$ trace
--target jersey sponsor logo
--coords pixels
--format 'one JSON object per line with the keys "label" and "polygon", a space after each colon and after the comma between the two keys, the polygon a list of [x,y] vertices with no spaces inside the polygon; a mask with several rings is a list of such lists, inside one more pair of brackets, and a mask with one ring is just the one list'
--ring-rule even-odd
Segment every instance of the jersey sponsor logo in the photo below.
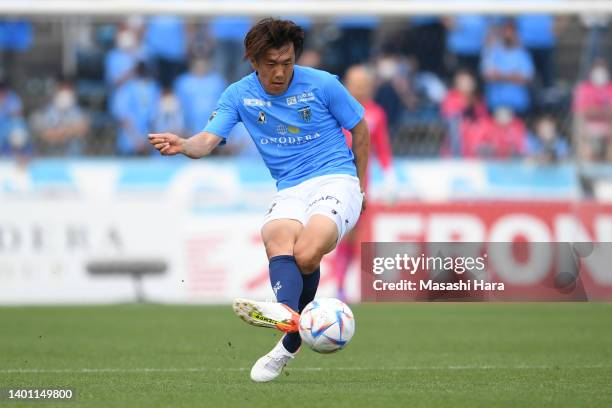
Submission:
{"label": "jersey sponsor logo", "polygon": [[276,128],[276,132],[280,135],[284,135],[287,133],[288,129],[284,124],[279,124]]}
{"label": "jersey sponsor logo", "polygon": [[261,107],[266,106],[271,106],[271,102],[270,101],[266,101],[256,98],[243,98],[243,104],[246,106],[257,106]]}
{"label": "jersey sponsor logo", "polygon": [[266,117],[264,112],[262,111],[260,111],[258,117],[258,123],[261,124],[265,124],[266,122]]}
{"label": "jersey sponsor logo", "polygon": [[263,145],[268,145],[270,144],[279,146],[288,145],[298,145],[302,144],[307,143],[320,137],[320,133],[316,132],[314,135],[296,136],[267,137],[263,137],[259,139],[259,143]]}
{"label": "jersey sponsor logo", "polygon": [[315,97],[313,92],[303,92],[300,94],[291,96],[286,98],[287,105],[292,106],[290,105],[294,105],[298,103],[302,103],[309,102],[315,100]]}
{"label": "jersey sponsor logo", "polygon": [[[336,205],[340,205],[341,201],[335,197],[330,195],[325,195],[327,196],[322,196],[318,198],[311,202],[308,206],[308,208],[310,208],[316,204],[325,201],[331,201],[335,202]],[[332,209],[332,214],[337,214],[336,210]]]}
{"label": "jersey sponsor logo", "polygon": [[300,128],[292,126],[288,126],[288,129],[289,133],[294,134],[298,134],[300,132]]}
{"label": "jersey sponsor logo", "polygon": [[212,121],[217,114],[217,111],[216,110],[212,112],[208,120],[209,124]]}
{"label": "jersey sponsor logo", "polygon": [[298,102],[302,103],[311,101],[315,99],[313,92],[304,92],[297,96],[297,98]]}
{"label": "jersey sponsor logo", "polygon": [[298,113],[300,117],[304,122],[308,123],[311,121],[312,115],[311,109],[310,106],[306,106],[299,109],[298,108]]}

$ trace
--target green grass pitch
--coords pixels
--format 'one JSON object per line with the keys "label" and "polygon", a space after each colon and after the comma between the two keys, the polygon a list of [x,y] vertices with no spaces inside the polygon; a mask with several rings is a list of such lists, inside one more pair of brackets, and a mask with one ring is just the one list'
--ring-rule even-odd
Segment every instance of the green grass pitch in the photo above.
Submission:
{"label": "green grass pitch", "polygon": [[[261,355],[269,350],[279,337],[274,331],[248,326],[234,316],[230,307],[131,305],[84,307],[54,307],[0,308],[0,388],[21,387],[69,387],[76,390],[76,401],[34,405],[56,407],[292,407],[299,406],[344,407],[389,406],[422,407],[612,407],[612,304],[583,303],[477,304],[438,303],[432,304],[405,303],[353,305],[357,325],[355,337],[347,349],[333,355],[319,355],[305,348],[276,382],[264,384],[253,384],[249,378],[250,365]],[[29,404],[0,401],[0,406],[25,406]]]}

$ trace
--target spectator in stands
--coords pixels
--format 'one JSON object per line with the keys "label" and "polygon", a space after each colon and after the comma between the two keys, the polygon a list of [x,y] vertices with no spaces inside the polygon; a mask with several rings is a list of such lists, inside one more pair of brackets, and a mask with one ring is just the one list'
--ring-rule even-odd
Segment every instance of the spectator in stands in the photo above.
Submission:
{"label": "spectator in stands", "polygon": [[184,112],[184,122],[188,133],[192,135],[200,132],[206,124],[211,114],[215,108],[218,100],[227,85],[225,80],[222,75],[212,69],[208,60],[201,57],[196,57],[191,61],[190,71],[178,77],[174,87],[174,91],[179,100]]}
{"label": "spectator in stands", "polygon": [[456,69],[468,70],[475,74],[479,71],[481,51],[484,47],[489,27],[487,18],[485,16],[473,14],[465,14],[445,19],[445,25],[447,29],[447,50],[454,59],[453,64]]}
{"label": "spectator in stands", "polygon": [[[345,84],[348,90],[362,105],[365,109],[364,118],[368,125],[370,132],[371,141],[370,150],[379,163],[383,170],[391,170],[392,156],[389,137],[387,116],[384,110],[373,100],[374,90],[374,79],[373,75],[369,69],[362,65],[357,65],[350,68],[347,72],[345,79]],[[350,146],[352,142],[350,132],[346,132],[347,141]]]}
{"label": "spectator in stands", "polygon": [[138,155],[149,154],[153,151],[147,141],[147,137],[151,130],[153,118],[159,104],[160,92],[158,85],[152,78],[151,73],[145,63],[139,63],[136,70],[136,76],[122,85],[115,94],[112,101],[112,113],[119,125],[117,140],[117,153],[121,155]]}
{"label": "spectator in stands", "polygon": [[523,156],[526,152],[527,144],[527,131],[524,122],[518,117],[513,112],[510,108],[502,106],[496,109],[493,118],[487,118],[481,119],[475,122],[464,122],[461,128],[461,132],[463,136],[462,146],[463,150],[463,156],[471,158],[477,157],[484,158],[505,159]]}
{"label": "spectator in stands", "polygon": [[519,43],[514,22],[510,20],[506,20],[501,27],[501,38],[493,40],[489,47],[484,50],[481,68],[485,83],[485,91],[487,103],[490,110],[494,111],[501,107],[508,107],[520,114],[525,114],[530,106],[529,85],[532,80],[534,72],[533,64],[530,55]]}
{"label": "spectator in stands", "polygon": [[72,81],[61,80],[56,87],[51,102],[46,106],[32,114],[30,121],[31,128],[35,136],[38,150],[44,155],[68,155],[73,156],[81,154],[83,149],[83,142],[89,130],[89,119],[83,110],[78,106]]}
{"label": "spectator in stands", "polygon": [[475,119],[481,118],[487,116],[487,110],[485,105],[477,91],[477,82],[470,70],[460,70],[455,74],[453,86],[446,94],[441,106],[442,115],[447,119],[455,117],[467,117]]}
{"label": "spectator in stands", "polygon": [[419,112],[417,112],[417,118],[425,120],[437,119],[439,112],[439,106],[443,101],[447,92],[446,84],[435,74],[436,73],[420,70],[415,59],[413,61],[412,67],[413,73],[413,90],[417,93],[419,100]]}
{"label": "spectator in stands", "polygon": [[376,102],[382,106],[389,118],[389,124],[392,129],[396,129],[401,126],[419,125],[428,122],[438,121],[439,105],[443,100],[446,93],[446,88],[443,82],[434,73],[426,71],[419,71],[417,59],[390,54],[384,56],[378,60],[377,68],[379,83],[375,98]]}
{"label": "spectator in stands", "polygon": [[556,20],[552,15],[542,14],[525,14],[518,17],[516,21],[520,42],[528,51],[534,63],[537,77],[544,88],[550,88],[554,86],[555,76],[555,49],[558,29],[560,28],[561,20]]}
{"label": "spectator in stands", "polygon": [[188,34],[186,24],[183,18],[172,16],[157,16],[151,18],[148,22],[145,34],[145,45],[156,69],[159,81],[162,87],[167,88],[172,86],[175,78],[185,70],[189,45]]}
{"label": "spectator in stands", "polygon": [[208,33],[214,45],[213,60],[212,64],[216,72],[221,73],[229,83],[233,83],[251,71],[251,68],[248,62],[243,60],[244,48],[243,42],[246,35],[251,26],[251,19],[244,17],[216,17],[210,20]]}
{"label": "spectator in stands", "polygon": [[606,62],[600,59],[593,64],[588,80],[579,83],[575,91],[573,106],[576,122],[576,130],[577,144],[580,156],[587,160],[612,160],[612,86],[609,69]]}
{"label": "spectator in stands", "polygon": [[0,79],[0,155],[5,155],[26,154],[31,152],[31,143],[29,133],[22,115],[22,104],[21,99],[10,87],[6,81]]}
{"label": "spectator in stands", "polygon": [[387,114],[390,128],[395,129],[399,126],[406,111],[415,111],[418,107],[418,99],[414,89],[412,78],[412,68],[408,60],[404,57],[392,54],[387,54],[378,59],[376,69],[377,76],[379,81],[375,96],[375,100],[384,110]]}
{"label": "spectator in stands", "polygon": [[538,118],[534,127],[534,132],[529,132],[527,147],[527,152],[530,157],[543,164],[550,164],[567,159],[570,154],[570,149],[566,140],[559,135],[555,120],[550,116],[546,115]]}
{"label": "spectator in stands", "polygon": [[447,93],[441,107],[441,112],[447,123],[448,129],[448,137],[442,148],[444,155],[449,154],[453,156],[460,156],[462,151],[461,144],[462,139],[460,130],[464,122],[476,122],[487,117],[488,113],[485,105],[477,91],[477,85],[476,80],[470,70],[459,70],[455,75],[453,86]]}
{"label": "spectator in stands", "polygon": [[109,51],[105,59],[105,78],[111,93],[133,76],[136,67],[139,62],[145,60],[144,52],[139,42],[137,33],[129,29],[121,29],[118,33],[116,39],[116,47]]}
{"label": "spectator in stands", "polygon": [[180,135],[185,134],[184,115],[181,104],[176,96],[171,89],[164,89],[160,98],[155,112],[153,116],[152,131],[157,133],[168,132]]}

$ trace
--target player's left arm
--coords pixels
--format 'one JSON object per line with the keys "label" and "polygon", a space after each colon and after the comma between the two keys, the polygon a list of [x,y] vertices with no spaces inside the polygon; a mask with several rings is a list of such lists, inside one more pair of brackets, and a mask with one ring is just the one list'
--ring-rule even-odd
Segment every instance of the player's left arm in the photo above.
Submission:
{"label": "player's left arm", "polygon": [[329,75],[326,79],[324,90],[327,100],[327,105],[331,113],[336,119],[342,128],[349,129],[352,135],[352,149],[358,177],[360,181],[361,190],[364,195],[362,210],[365,209],[365,189],[367,173],[366,172],[369,153],[370,137],[368,126],[364,119],[364,109],[340,82],[336,76]]}
{"label": "player's left arm", "polygon": [[360,181],[360,185],[363,196],[362,211],[365,209],[366,205],[365,189],[367,173],[366,171],[368,162],[370,141],[370,135],[368,126],[365,120],[362,118],[355,127],[350,130],[352,135],[352,149],[358,177]]}

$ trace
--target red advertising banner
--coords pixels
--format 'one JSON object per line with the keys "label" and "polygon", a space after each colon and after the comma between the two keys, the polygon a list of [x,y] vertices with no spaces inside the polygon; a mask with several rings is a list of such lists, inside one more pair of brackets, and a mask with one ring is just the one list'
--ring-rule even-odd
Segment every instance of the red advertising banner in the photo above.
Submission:
{"label": "red advertising banner", "polygon": [[[361,284],[361,298],[365,301],[437,300],[441,299],[464,300],[571,300],[575,301],[612,299],[612,205],[589,202],[552,202],[482,201],[483,202],[401,203],[390,207],[371,205],[362,219],[360,230],[362,245]],[[452,256],[469,255],[475,258],[484,257],[486,268],[477,274],[463,273],[449,273],[448,269],[408,271],[399,267],[400,257],[429,259],[433,263],[442,252],[452,252]],[[389,258],[397,258],[397,268]],[[381,267],[388,261],[391,268]],[[469,243],[461,247],[458,242]]]}

